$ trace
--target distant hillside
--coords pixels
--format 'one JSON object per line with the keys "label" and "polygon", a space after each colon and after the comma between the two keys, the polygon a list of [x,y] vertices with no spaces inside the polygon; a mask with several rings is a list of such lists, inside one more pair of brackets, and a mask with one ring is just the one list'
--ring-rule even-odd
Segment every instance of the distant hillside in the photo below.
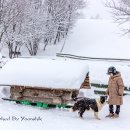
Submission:
{"label": "distant hillside", "polygon": [[63,53],[75,54],[76,55],[92,57],[111,58],[119,58],[130,59],[130,38],[127,37],[129,36],[122,36],[122,32],[117,24],[112,22],[113,21],[105,20],[90,20],[84,19],[78,21],[74,29],[72,34],[66,41],[65,47],[63,51]]}

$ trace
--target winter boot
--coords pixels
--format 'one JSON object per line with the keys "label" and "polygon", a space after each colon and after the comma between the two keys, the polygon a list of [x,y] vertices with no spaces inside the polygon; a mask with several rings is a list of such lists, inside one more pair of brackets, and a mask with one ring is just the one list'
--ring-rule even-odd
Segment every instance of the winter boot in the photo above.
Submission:
{"label": "winter boot", "polygon": [[111,118],[115,115],[113,113],[109,113],[106,117],[107,118]]}

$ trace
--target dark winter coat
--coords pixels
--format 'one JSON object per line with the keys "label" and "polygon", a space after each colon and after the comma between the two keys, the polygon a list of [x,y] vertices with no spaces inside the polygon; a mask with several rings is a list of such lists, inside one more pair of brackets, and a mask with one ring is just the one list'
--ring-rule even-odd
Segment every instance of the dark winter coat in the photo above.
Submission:
{"label": "dark winter coat", "polygon": [[109,96],[108,104],[113,105],[122,105],[123,103],[123,99],[124,85],[122,78],[121,79],[121,75],[122,74],[118,73],[117,74],[112,76],[112,77],[109,78],[108,87],[107,91],[106,92]]}

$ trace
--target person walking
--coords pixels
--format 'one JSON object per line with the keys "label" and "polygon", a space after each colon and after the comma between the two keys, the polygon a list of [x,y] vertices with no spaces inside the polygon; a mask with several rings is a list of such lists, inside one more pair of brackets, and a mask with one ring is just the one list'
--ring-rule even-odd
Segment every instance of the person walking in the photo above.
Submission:
{"label": "person walking", "polygon": [[[123,80],[119,71],[118,72],[114,66],[112,66],[108,68],[108,72],[107,73],[110,77],[109,76],[108,87],[106,93],[109,97],[108,101],[109,107],[109,113],[106,117],[114,118],[118,118],[119,116],[120,111],[120,107],[123,103],[123,99],[124,85]],[[116,110],[114,114],[114,111],[114,105],[116,105]]]}

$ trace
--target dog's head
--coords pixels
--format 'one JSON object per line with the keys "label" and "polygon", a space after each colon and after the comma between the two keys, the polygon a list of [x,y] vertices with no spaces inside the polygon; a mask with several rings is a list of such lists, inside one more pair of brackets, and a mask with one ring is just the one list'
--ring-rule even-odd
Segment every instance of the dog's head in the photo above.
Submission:
{"label": "dog's head", "polygon": [[107,102],[107,96],[100,96],[100,101],[103,105],[104,104]]}

